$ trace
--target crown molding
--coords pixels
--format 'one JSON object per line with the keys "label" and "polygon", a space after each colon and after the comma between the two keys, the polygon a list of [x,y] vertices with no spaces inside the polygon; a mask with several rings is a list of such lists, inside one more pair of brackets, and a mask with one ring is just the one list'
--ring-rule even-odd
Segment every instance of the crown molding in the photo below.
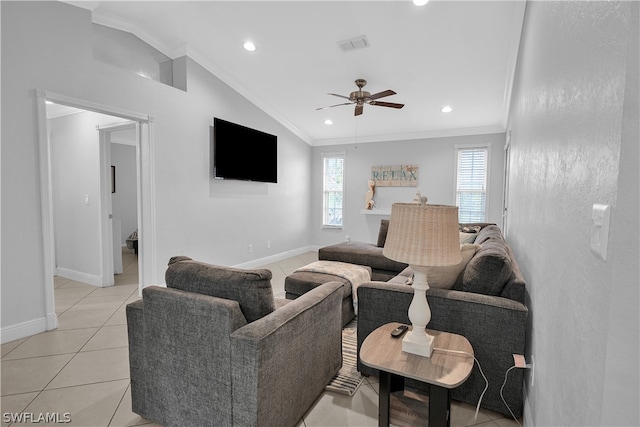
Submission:
{"label": "crown molding", "polygon": [[234,78],[228,73],[210,60],[204,55],[187,45],[182,51],[187,56],[199,64],[212,74],[229,86],[275,120],[309,145],[313,146],[313,139],[294,125],[277,111],[267,102],[251,94],[238,80]]}
{"label": "crown molding", "polygon": [[[131,33],[161,52],[173,59],[184,56],[189,57],[282,125],[310,146],[320,146],[353,144],[355,141],[353,137],[315,140],[297,127],[283,116],[266,101],[257,97],[247,90],[244,85],[205,55],[185,43],[170,46],[151,35],[148,30],[134,22],[103,12],[92,10],[92,22]],[[505,133],[508,118],[520,38],[512,42],[512,60],[508,65],[509,73],[504,92],[505,108],[502,124],[482,127],[434,130],[412,133],[391,134],[368,136],[358,136],[357,143],[365,143],[423,139],[501,133]],[[523,20],[527,1],[517,0],[515,7],[521,8]],[[68,2],[74,4],[77,2]]]}

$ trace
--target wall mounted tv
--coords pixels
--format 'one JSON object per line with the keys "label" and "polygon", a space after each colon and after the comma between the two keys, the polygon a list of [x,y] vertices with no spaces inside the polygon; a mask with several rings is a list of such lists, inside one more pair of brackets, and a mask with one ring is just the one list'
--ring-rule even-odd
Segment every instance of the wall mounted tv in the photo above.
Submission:
{"label": "wall mounted tv", "polygon": [[218,179],[240,180],[277,183],[277,136],[273,135],[220,119],[215,117],[212,129],[213,159],[213,178]]}

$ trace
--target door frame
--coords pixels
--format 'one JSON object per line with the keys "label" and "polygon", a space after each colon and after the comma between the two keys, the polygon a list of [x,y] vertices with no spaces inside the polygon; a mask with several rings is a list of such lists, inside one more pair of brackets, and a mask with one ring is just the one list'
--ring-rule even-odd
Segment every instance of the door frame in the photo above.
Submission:
{"label": "door frame", "polygon": [[48,129],[45,100],[85,110],[127,119],[136,122],[138,130],[136,151],[139,239],[138,267],[139,271],[139,295],[143,287],[156,281],[155,208],[155,191],[153,159],[153,116],[146,115],[59,94],[36,88],[36,96],[39,164],[40,170],[41,218],[42,229],[43,284],[45,307],[46,331],[57,328],[57,316],[55,312],[54,286],[55,262],[55,245],[53,209],[52,153]]}
{"label": "door frame", "polygon": [[503,161],[504,173],[502,207],[502,230],[505,237],[508,235],[508,223],[509,219],[508,215],[509,199],[509,190],[511,166],[511,130],[509,129],[506,133],[506,139],[504,149],[504,163]]}

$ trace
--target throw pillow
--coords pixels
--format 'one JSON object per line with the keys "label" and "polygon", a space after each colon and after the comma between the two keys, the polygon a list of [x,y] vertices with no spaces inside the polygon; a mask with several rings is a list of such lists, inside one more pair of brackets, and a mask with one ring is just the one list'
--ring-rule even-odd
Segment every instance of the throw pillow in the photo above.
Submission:
{"label": "throw pillow", "polygon": [[471,233],[459,232],[460,242],[461,245],[469,243],[474,243],[475,240],[478,235],[477,233]]}
{"label": "throw pillow", "polygon": [[462,259],[459,264],[448,266],[433,266],[427,268],[427,280],[430,287],[442,289],[452,289],[456,280],[479,248],[479,246],[474,244],[464,244],[460,246]]}
{"label": "throw pillow", "polygon": [[501,291],[511,275],[513,270],[510,258],[506,251],[504,242],[498,239],[489,239],[482,244],[476,254],[467,265],[463,276],[460,290],[494,296],[500,295]]}
{"label": "throw pillow", "polygon": [[272,276],[271,271],[264,269],[248,270],[217,266],[195,261],[187,257],[172,257],[164,278],[168,287],[237,301],[247,321],[252,322],[274,311],[275,307],[275,301],[270,280]]}

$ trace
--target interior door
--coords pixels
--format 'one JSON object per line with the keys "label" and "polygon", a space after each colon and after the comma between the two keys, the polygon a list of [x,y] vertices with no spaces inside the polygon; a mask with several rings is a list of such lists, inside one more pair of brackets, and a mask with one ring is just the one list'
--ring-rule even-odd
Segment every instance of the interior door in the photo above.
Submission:
{"label": "interior door", "polygon": [[[103,235],[103,268],[105,279],[103,286],[110,286],[115,284],[115,280],[114,275],[123,273],[122,250],[121,242],[122,238],[122,229],[121,218],[114,217],[113,210],[112,196],[116,193],[117,189],[116,183],[118,170],[112,163],[111,152],[111,147],[113,140],[113,133],[125,130],[133,130],[135,135],[136,125],[133,121],[114,125],[105,126],[100,128],[100,152],[101,174],[101,191]],[[137,140],[131,142],[136,145]]]}

